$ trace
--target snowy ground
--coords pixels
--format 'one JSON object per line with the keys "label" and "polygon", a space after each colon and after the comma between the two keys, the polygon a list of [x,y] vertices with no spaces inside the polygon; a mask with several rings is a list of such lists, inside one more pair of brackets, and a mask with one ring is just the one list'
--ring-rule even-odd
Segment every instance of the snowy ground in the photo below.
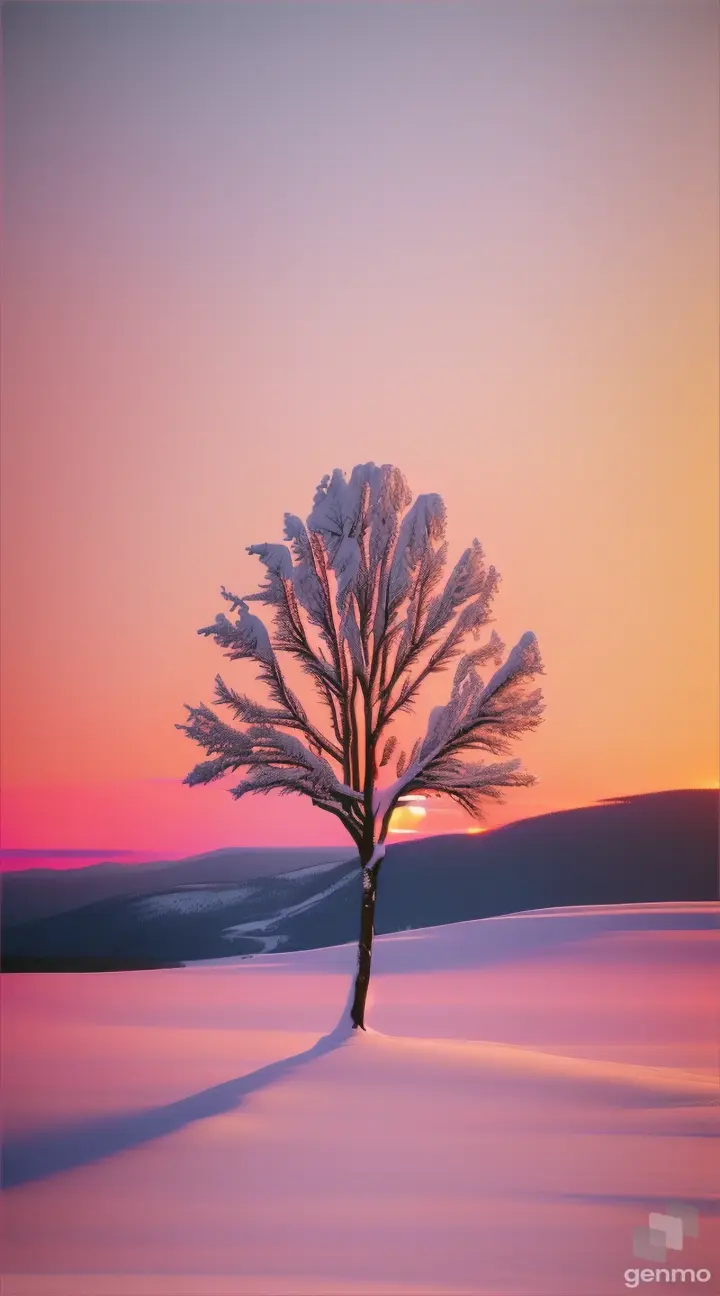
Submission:
{"label": "snowy ground", "polygon": [[344,947],[160,971],[73,975],[5,975],[3,982],[3,1094],[6,1149],[2,1296],[439,1296],[608,1296],[628,1290],[624,1271],[661,1263],[633,1258],[633,1231],[673,1200],[700,1210],[700,1232],[666,1263],[714,1271],[712,1281],[663,1285],[668,1290],[720,1292],[718,1216],[718,907],[699,904],[554,911],[478,921],[377,939],[368,1035],[331,1033],[345,999],[355,951]]}

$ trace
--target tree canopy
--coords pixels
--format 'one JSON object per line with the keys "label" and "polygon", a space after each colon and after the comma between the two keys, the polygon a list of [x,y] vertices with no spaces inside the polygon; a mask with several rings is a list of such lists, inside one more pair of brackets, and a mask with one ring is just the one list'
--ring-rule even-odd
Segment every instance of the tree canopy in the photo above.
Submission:
{"label": "tree canopy", "polygon": [[[392,812],[399,798],[413,794],[450,797],[474,817],[481,817],[484,801],[501,797],[504,789],[529,785],[535,781],[510,754],[515,741],[540,723],[543,707],[541,690],[527,687],[543,669],[536,637],[528,631],[508,653],[495,630],[486,634],[500,577],[475,539],[447,575],[446,508],[438,494],[411,495],[403,474],[392,465],[356,465],[348,480],[339,468],[320,482],[307,521],[285,514],[284,542],[250,545],[266,570],[260,589],[241,597],[222,587],[231,614],[222,613],[197,633],[214,638],[230,660],[251,659],[267,692],[264,703],[237,692],[216,676],[214,702],[230,711],[235,723],[228,723],[206,704],[188,708],[187,723],[179,725],[209,756],[187,775],[186,784],[210,783],[240,769],[246,773],[230,790],[236,799],[250,793],[301,794],[342,821],[365,863],[381,858]],[[391,731],[398,713],[412,711],[426,679],[455,665],[448,701],[432,710],[426,730],[407,753]],[[326,722],[313,719],[286,679],[283,658],[297,661],[311,684]],[[251,602],[267,605],[268,624],[250,610]],[[381,770],[394,767],[394,777],[382,782]],[[479,672],[490,664],[495,669],[486,681]]]}

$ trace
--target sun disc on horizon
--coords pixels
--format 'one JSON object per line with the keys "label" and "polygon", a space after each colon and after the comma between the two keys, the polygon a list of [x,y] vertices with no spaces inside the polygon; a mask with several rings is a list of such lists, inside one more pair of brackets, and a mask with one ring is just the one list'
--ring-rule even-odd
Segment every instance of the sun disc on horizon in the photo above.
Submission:
{"label": "sun disc on horizon", "polygon": [[412,798],[402,798],[403,803],[396,806],[392,813],[388,831],[392,833],[413,833],[417,832],[421,822],[425,818],[427,813],[423,805],[419,804],[419,799]]}

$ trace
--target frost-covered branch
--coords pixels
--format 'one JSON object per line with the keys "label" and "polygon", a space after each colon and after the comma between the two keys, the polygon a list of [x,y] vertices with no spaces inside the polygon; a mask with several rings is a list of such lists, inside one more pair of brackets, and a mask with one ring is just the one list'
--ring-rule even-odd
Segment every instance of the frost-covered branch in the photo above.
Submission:
{"label": "frost-covered branch", "polygon": [[519,761],[491,766],[471,764],[457,760],[457,754],[464,750],[483,748],[497,754],[506,754],[513,739],[537,727],[541,720],[543,708],[541,690],[524,693],[524,685],[543,670],[536,637],[527,631],[496,671],[487,685],[477,676],[476,665],[497,656],[503,647],[495,635],[484,647],[466,655],[458,664],[449,701],[431,711],[425,737],[413,750],[409,762],[398,762],[396,781],[376,793],[374,808],[376,823],[384,824],[400,796],[416,792],[444,794],[460,802],[471,813],[477,816],[482,798],[498,797],[502,788],[532,785],[534,778],[520,770]]}
{"label": "frost-covered branch", "polygon": [[[408,709],[428,676],[444,669],[459,654],[463,640],[470,632],[476,638],[490,619],[490,608],[500,579],[494,567],[485,570],[483,549],[476,539],[456,565],[441,594],[427,606],[425,589],[421,588],[411,601],[402,639],[399,645],[393,670],[381,693],[380,732],[397,711]],[[414,662],[432,648],[432,652],[425,665],[413,679],[407,672]],[[441,566],[428,563],[428,585],[431,590],[440,578]],[[454,619],[454,623],[442,642],[433,648],[439,635]],[[392,700],[392,691],[405,674],[398,696]]]}
{"label": "frost-covered branch", "polygon": [[446,757],[434,762],[410,783],[406,792],[421,792],[427,795],[446,795],[461,805],[474,817],[481,817],[483,802],[488,799],[499,800],[507,788],[532,786],[535,782],[534,776],[521,769],[521,762],[517,760],[494,764],[468,763]]}
{"label": "frost-covered branch", "polygon": [[220,677],[216,677],[216,700],[231,707],[239,719],[249,721],[254,717],[301,731],[320,749],[342,764],[343,758],[342,747],[333,743],[310,721],[300,701],[286,683],[276,653],[265,625],[260,619],[249,612],[247,600],[232,594],[223,587],[222,594],[240,614],[235,623],[222,613],[217,616],[214,623],[199,630],[199,634],[213,637],[231,661],[249,657],[260,666],[259,678],[267,684],[271,697],[279,706],[274,711],[252,703],[246,698],[227,689]]}
{"label": "frost-covered branch", "polygon": [[[186,707],[189,714],[188,723],[176,726],[204,748],[209,755],[226,760],[228,769],[246,766],[277,765],[300,771],[316,790],[340,801],[362,800],[360,793],[338,780],[329,763],[316,751],[312,750],[291,734],[280,731],[267,724],[253,725],[248,730],[239,730],[220,720],[210,708],[201,703],[198,707]],[[209,781],[207,777],[200,777],[199,766],[184,781],[191,783]]]}
{"label": "frost-covered branch", "polygon": [[[211,782],[243,766],[249,772],[232,790],[234,796],[273,791],[302,794],[341,820],[367,859],[383,843],[398,796],[412,792],[450,796],[471,813],[478,813],[481,802],[509,787],[527,786],[531,779],[511,759],[476,765],[466,759],[475,751],[506,759],[514,741],[540,723],[543,698],[526,684],[543,669],[533,634],[525,635],[503,663],[504,646],[495,632],[469,651],[465,641],[483,636],[500,578],[476,539],[444,580],[447,555],[445,505],[438,494],[424,494],[413,500],[403,476],[393,465],[358,464],[348,478],[338,469],[320,481],[307,522],[285,513],[284,542],[250,545],[266,571],[259,590],[242,598],[222,587],[232,616],[222,614],[198,633],[213,638],[230,660],[253,660],[268,694],[267,702],[256,701],[215,678],[215,701],[229,708],[240,729],[225,724],[206,707],[189,708],[189,723],[180,726],[209,756],[188,775],[187,783]],[[399,713],[412,711],[427,679],[456,663],[449,700],[432,711],[425,734],[397,755],[397,735],[385,735]],[[329,720],[326,733],[289,685],[280,659],[286,654],[310,680]],[[379,771],[396,756],[395,781],[379,790]],[[252,601],[269,607],[270,625],[249,611]],[[498,668],[486,685],[477,672],[490,661]]]}

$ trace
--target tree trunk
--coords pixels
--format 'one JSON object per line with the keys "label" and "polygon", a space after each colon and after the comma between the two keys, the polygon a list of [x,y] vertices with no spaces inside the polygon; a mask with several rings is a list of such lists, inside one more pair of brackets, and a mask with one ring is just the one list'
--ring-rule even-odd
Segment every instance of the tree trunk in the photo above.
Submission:
{"label": "tree trunk", "polygon": [[359,1028],[365,1030],[364,1017],[371,970],[372,946],[374,931],[374,918],[378,875],[384,852],[383,848],[376,848],[367,864],[363,863],[362,870],[362,896],[361,921],[358,954],[357,973],[351,1015],[354,1029]]}

